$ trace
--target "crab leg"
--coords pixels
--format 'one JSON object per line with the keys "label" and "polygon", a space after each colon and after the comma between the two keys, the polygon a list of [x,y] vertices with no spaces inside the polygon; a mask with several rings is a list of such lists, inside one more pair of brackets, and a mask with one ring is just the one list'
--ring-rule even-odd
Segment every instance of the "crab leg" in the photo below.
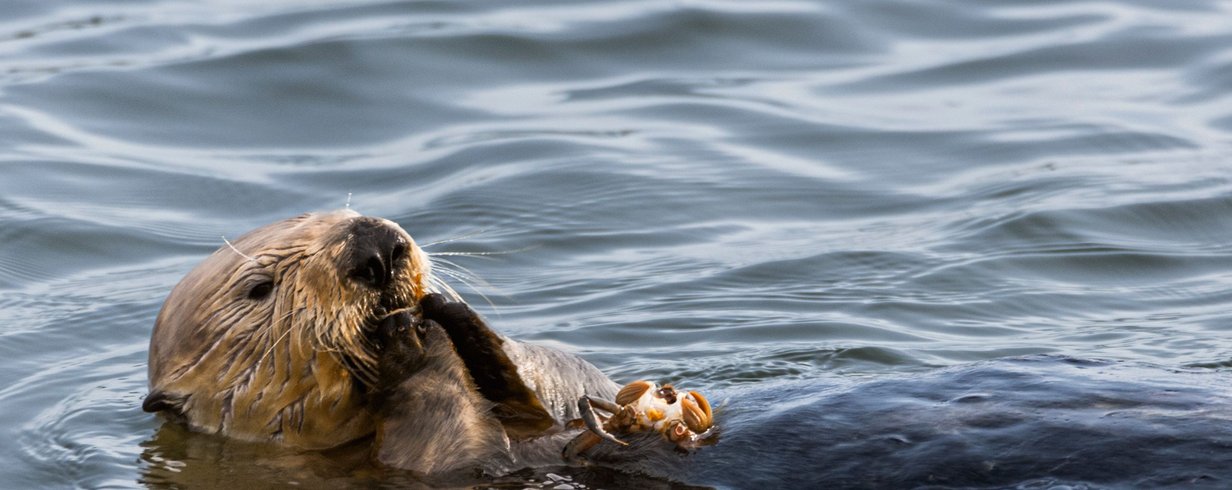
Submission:
{"label": "crab leg", "polygon": [[[592,403],[599,405],[602,409],[611,411],[613,413],[619,412],[620,408],[609,402],[597,400],[593,400],[588,396],[584,396],[579,399],[578,406],[581,417],[588,430],[603,439],[613,442],[622,446],[627,446],[628,444],[607,432],[603,427],[593,409]],[[609,410],[608,404],[615,410]]]}
{"label": "crab leg", "polygon": [[[620,412],[622,407],[615,403],[606,400],[591,398],[588,396],[584,396],[583,399],[588,400],[593,407],[598,408],[612,414],[616,414]],[[579,409],[586,413],[587,410],[583,408],[581,403],[579,401]]]}

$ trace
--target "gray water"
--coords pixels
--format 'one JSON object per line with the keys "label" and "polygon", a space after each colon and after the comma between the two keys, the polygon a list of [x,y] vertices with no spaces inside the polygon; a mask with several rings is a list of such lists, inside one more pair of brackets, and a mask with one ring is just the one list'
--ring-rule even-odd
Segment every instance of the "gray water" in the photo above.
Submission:
{"label": "gray water", "polygon": [[517,2],[8,0],[0,4],[0,440],[0,481],[15,488],[163,486],[180,475],[198,487],[300,483],[332,486],[397,484],[397,477],[331,473],[318,460],[184,433],[141,411],[148,337],[159,305],[178,279],[230,236],[301,212],[345,207],[395,220],[433,252],[490,253],[443,257],[471,272],[457,287],[501,332],[577,352],[620,381],[649,377],[718,393],[777,382],[867,383],[1014,356],[1051,355],[1122,361],[1208,374],[1232,367],[1232,19],[1232,4],[1212,0],[1130,1],[709,1]]}

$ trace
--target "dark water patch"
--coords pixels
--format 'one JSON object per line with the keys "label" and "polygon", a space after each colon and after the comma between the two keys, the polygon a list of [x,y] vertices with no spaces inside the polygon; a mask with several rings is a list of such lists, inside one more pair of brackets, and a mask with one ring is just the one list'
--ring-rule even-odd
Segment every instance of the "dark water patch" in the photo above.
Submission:
{"label": "dark water patch", "polygon": [[[696,467],[710,466],[698,480],[733,487],[785,482],[843,487],[928,485],[949,488],[977,486],[1015,486],[1042,479],[1099,485],[1153,486],[1178,484],[1216,486],[1229,478],[1223,458],[1210,456],[1225,452],[1230,440],[1225,425],[1211,406],[1228,403],[1225,395],[1210,390],[1207,376],[1104,363],[1050,358],[1034,358],[1006,363],[989,363],[922,376],[851,385],[825,384],[806,389],[790,382],[765,387],[760,396],[747,394],[724,412],[732,423],[720,446],[698,453]],[[736,469],[727,465],[744,452],[764,455],[761,463]],[[740,428],[742,421],[759,420]],[[807,466],[808,472],[792,471]]]}

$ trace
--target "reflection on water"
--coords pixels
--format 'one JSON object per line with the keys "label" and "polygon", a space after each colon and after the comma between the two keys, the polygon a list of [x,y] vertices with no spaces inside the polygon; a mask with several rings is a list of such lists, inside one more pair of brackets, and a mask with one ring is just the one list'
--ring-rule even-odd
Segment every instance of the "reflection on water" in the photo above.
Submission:
{"label": "reflection on water", "polygon": [[325,453],[303,453],[280,448],[276,445],[247,443],[223,438],[191,433],[177,424],[164,424],[147,440],[141,443],[141,460],[145,466],[139,481],[147,486],[156,488],[201,486],[219,488],[234,485],[238,482],[259,482],[271,486],[303,485],[321,486],[336,480],[344,487],[370,486],[374,483],[370,476],[358,472],[367,454],[359,447],[349,447]]}
{"label": "reflection on water", "polygon": [[341,457],[332,463],[179,434],[138,410],[145,388],[145,349],[155,313],[172,284],[226,237],[304,211],[344,207],[394,219],[424,243],[448,239],[432,251],[497,254],[447,257],[484,280],[467,297],[509,335],[578,351],[620,381],[643,376],[740,395],[769,383],[830,384],[869,382],[1009,356],[1050,354],[1219,371],[1228,366],[1232,260],[1231,110],[1232,32],[1227,4],[1208,0],[1160,2],[780,1],[654,1],[490,3],[370,1],[34,1],[8,1],[0,22],[0,380],[0,427],[10,443],[0,448],[0,470],[14,486],[116,486],[177,481],[161,471],[285,483],[306,470],[338,487],[396,482],[397,476],[356,474]]}

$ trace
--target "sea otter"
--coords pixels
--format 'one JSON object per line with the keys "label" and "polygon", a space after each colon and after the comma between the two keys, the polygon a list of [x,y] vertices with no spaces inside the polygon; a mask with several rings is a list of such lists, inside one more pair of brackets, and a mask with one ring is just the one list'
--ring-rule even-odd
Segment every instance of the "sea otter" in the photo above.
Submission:
{"label": "sea otter", "polygon": [[[423,475],[449,475],[477,469],[494,476],[527,466],[562,465],[561,451],[581,430],[565,423],[580,416],[579,399],[617,399],[617,385],[578,356],[501,337],[465,304],[439,294],[428,258],[401,228],[388,221],[342,211],[305,215],[259,228],[213,254],[175,286],[158,317],[150,347],[150,392],[143,405],[202,432],[316,450],[366,440],[377,463]],[[630,444],[599,443],[585,456],[622,470],[677,481],[733,488],[780,487],[870,488],[893,487],[1161,487],[1172,486],[1226,488],[1232,480],[1232,404],[1226,368],[1180,369],[1055,355],[991,360],[935,370],[869,378],[840,376],[731,385],[718,392],[723,418],[723,443],[683,458],[656,437],[621,438]],[[170,482],[188,477],[180,469],[151,463],[147,470]]]}

